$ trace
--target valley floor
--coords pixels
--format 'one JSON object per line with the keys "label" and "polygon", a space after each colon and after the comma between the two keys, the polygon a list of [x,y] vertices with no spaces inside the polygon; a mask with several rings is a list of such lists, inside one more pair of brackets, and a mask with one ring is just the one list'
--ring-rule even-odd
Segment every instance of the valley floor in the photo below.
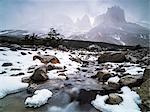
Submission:
{"label": "valley floor", "polygon": [[[116,63],[110,62],[98,63],[98,59],[100,55],[104,53],[104,51],[98,52],[92,52],[84,50],[71,50],[65,51],[48,47],[47,48],[41,47],[37,49],[33,48],[27,48],[23,47],[19,50],[13,50],[7,47],[0,47],[0,112],[64,112],[100,112],[98,111],[107,112],[141,112],[141,107],[140,109],[141,101],[140,96],[135,91],[140,86],[139,84],[142,79],[146,66],[129,62],[124,62]],[[53,55],[59,59],[60,63],[56,64],[51,64],[56,68],[47,71],[48,80],[41,82],[30,83],[23,81],[23,77],[24,78],[32,76],[35,71],[34,70],[41,66],[46,65],[37,59],[33,60],[34,55]],[[106,100],[110,98],[111,94],[115,96],[114,101],[106,103]],[[117,101],[120,99],[115,99],[117,96],[121,97],[121,101]],[[119,51],[108,51],[107,52],[116,53]],[[39,91],[36,94],[35,90],[41,90],[41,94]],[[30,99],[27,102],[27,98]],[[114,104],[108,104],[111,102]],[[116,101],[119,104],[115,104]],[[32,96],[35,94],[35,97]]]}

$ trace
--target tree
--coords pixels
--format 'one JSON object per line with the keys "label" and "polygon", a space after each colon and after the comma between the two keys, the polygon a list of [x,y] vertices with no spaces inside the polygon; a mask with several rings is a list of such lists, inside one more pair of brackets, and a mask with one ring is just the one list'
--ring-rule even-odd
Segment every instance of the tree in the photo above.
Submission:
{"label": "tree", "polygon": [[50,28],[50,31],[48,33],[48,37],[46,39],[46,45],[48,45],[49,47],[49,45],[53,47],[58,47],[61,42],[62,42],[62,38],[60,38],[64,36],[62,35],[55,30],[54,28]]}

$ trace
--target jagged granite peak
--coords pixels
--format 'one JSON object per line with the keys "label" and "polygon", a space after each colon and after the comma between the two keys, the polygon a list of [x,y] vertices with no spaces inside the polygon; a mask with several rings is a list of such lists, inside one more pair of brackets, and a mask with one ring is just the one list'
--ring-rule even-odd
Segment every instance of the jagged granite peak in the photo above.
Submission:
{"label": "jagged granite peak", "polygon": [[109,7],[106,13],[106,18],[107,16],[110,20],[111,21],[116,23],[117,22],[122,22],[120,23],[125,22],[126,22],[125,17],[124,10],[122,9],[118,6],[114,6],[110,8]]}
{"label": "jagged granite peak", "polygon": [[107,12],[101,15],[99,15],[95,18],[94,22],[94,26],[101,24],[110,24],[125,23],[126,22],[124,10],[122,9],[118,6],[114,6],[112,7],[107,9]]}

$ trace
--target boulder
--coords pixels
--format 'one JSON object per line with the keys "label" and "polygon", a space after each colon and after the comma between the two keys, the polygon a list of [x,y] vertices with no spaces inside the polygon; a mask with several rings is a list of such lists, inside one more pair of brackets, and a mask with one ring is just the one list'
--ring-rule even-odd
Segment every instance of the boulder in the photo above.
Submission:
{"label": "boulder", "polygon": [[125,73],[125,69],[120,67],[118,67],[114,69],[114,71],[123,73],[124,71]]}
{"label": "boulder", "polygon": [[123,100],[124,99],[120,96],[114,93],[110,94],[109,93],[108,97],[105,102],[107,104],[115,105],[119,105]]}
{"label": "boulder", "polygon": [[74,61],[78,63],[82,63],[82,60],[78,57],[72,57],[71,54],[69,59],[72,61]]}
{"label": "boulder", "polygon": [[150,64],[144,71],[143,77],[143,81],[145,81],[150,78]]}
{"label": "boulder", "polygon": [[140,86],[141,85],[143,81],[142,76],[131,75],[127,75],[122,77],[121,77],[119,81],[120,85],[123,86],[136,87]]}
{"label": "boulder", "polygon": [[125,56],[127,61],[134,63],[137,63],[138,61],[138,59],[137,58],[130,55],[127,55]]}
{"label": "boulder", "polygon": [[32,81],[33,79],[33,82],[37,82],[44,81],[48,80],[47,71],[47,66],[45,65],[41,66],[40,66],[35,69],[32,76],[30,77]]}
{"label": "boulder", "polygon": [[14,64],[10,63],[4,63],[3,62],[2,67],[12,66]]}
{"label": "boulder", "polygon": [[60,45],[59,44],[58,49],[63,51],[67,51],[69,50],[65,47],[67,46]]}
{"label": "boulder", "polygon": [[65,66],[61,66],[57,65],[57,66],[54,64],[49,63],[48,65],[47,63],[47,69],[48,71],[56,69],[65,69]]}
{"label": "boulder", "polygon": [[36,84],[32,83],[34,84],[29,84],[29,86],[27,88],[27,93],[29,94],[33,94],[36,90],[38,86],[36,85],[38,84]]}
{"label": "boulder", "polygon": [[113,82],[108,82],[108,86],[112,88],[112,90],[120,90],[121,87],[119,83]]}
{"label": "boulder", "polygon": [[150,78],[148,79],[143,83],[142,84],[140,87],[140,89],[138,89],[138,94],[140,95],[142,102],[142,112],[149,112],[150,110],[150,93],[149,95],[150,89]]}
{"label": "boulder", "polygon": [[15,47],[11,47],[10,50],[12,51],[16,51],[19,50]]}
{"label": "boulder", "polygon": [[104,53],[100,55],[98,59],[98,63],[112,62],[117,62],[115,63],[119,62],[117,63],[121,62],[124,62],[126,58],[125,57],[125,53],[123,52],[119,52],[121,53],[117,52],[118,53],[107,52],[108,53]]}
{"label": "boulder", "polygon": [[30,77],[24,77],[20,80],[24,83],[30,83],[31,81]]}
{"label": "boulder", "polygon": [[60,62],[57,57],[56,57],[52,55],[35,55],[34,57],[33,55],[33,60],[39,59],[42,63],[46,64],[51,63],[55,64],[60,63]]}
{"label": "boulder", "polygon": [[96,72],[98,73],[93,77],[98,78],[99,81],[106,82],[111,76],[112,75],[108,72],[104,71],[98,71],[100,72]]}
{"label": "boulder", "polygon": [[10,50],[13,51],[21,50],[21,46],[16,44],[11,44],[10,46]]}
{"label": "boulder", "polygon": [[147,65],[149,65],[150,63],[150,56],[146,56],[142,58],[141,61],[142,62]]}
{"label": "boulder", "polygon": [[94,45],[87,46],[89,47],[87,49],[91,51],[101,51],[102,49],[100,46],[96,45],[92,44]]}
{"label": "boulder", "polygon": [[148,66],[144,71],[143,77],[143,81],[144,81],[138,90],[138,94],[140,95],[142,102],[142,112],[146,112],[150,111],[150,99],[149,101],[150,97],[150,94],[148,94],[150,91],[150,66]]}
{"label": "boulder", "polygon": [[77,97],[77,99],[76,100],[80,102],[78,103],[82,104],[80,105],[89,103],[96,98],[96,96],[99,92],[99,90],[91,90],[81,89],[78,94]]}

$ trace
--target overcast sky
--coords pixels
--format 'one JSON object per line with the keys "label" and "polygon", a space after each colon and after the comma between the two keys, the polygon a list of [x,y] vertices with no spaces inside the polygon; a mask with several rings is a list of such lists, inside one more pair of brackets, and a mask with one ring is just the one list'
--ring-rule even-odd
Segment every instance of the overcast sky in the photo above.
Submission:
{"label": "overcast sky", "polygon": [[99,15],[106,12],[107,8],[112,6],[117,5],[124,9],[125,11],[126,17],[128,21],[137,22],[147,22],[150,18],[150,13],[149,15],[150,9],[150,0],[0,0],[0,29],[19,29],[26,28],[26,25],[33,24],[31,23],[35,22],[35,24],[45,24],[50,20],[48,19],[44,19],[47,18],[56,17],[53,15],[57,15],[61,14],[69,16],[74,22],[78,16],[80,18],[85,14],[89,15],[91,19],[98,15]]}

